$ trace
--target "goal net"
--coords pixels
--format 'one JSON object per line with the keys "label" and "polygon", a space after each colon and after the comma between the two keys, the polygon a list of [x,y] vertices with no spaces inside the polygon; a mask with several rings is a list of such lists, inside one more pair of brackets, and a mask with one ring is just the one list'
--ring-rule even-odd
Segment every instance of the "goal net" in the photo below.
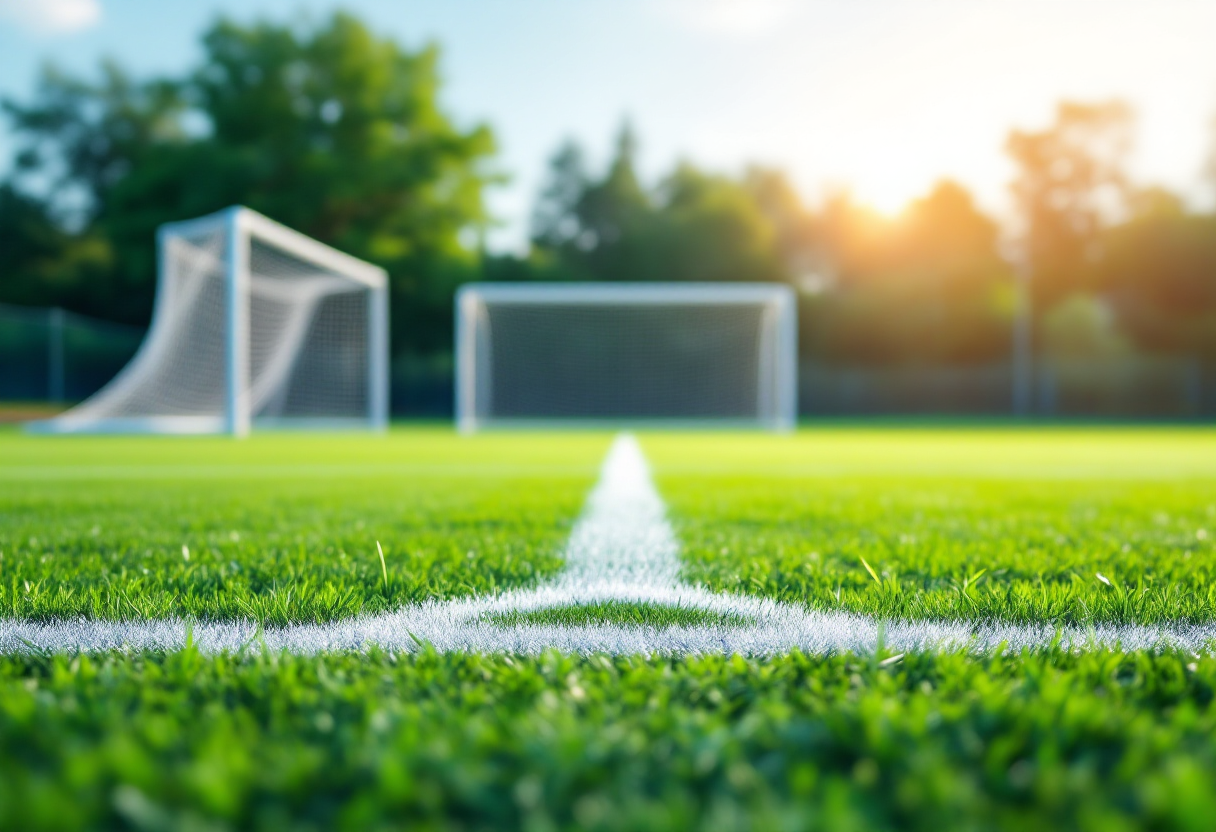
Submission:
{"label": "goal net", "polygon": [[796,419],[796,314],[791,288],[775,284],[595,283],[586,284],[469,284],[457,296],[457,421],[461,431],[544,423],[640,423],[739,426],[789,430]]}
{"label": "goal net", "polygon": [[341,253],[250,210],[238,207],[196,220],[162,226],[158,235],[158,286],[151,326],[136,356],[105,388],[59,417],[30,426],[40,432],[246,433],[253,427],[383,427],[387,420],[387,279],[382,269]]}

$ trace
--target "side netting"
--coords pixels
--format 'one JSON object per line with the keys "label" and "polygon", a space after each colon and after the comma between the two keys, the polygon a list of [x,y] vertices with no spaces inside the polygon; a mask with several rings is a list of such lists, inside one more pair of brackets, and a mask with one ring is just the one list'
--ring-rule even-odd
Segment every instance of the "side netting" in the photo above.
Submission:
{"label": "side netting", "polygon": [[198,220],[166,226],[159,235],[159,279],[152,324],[138,354],[104,389],[54,420],[34,424],[33,429],[48,432],[243,432],[251,426],[382,426],[387,419],[387,338],[385,282],[382,270],[341,254],[245,209],[235,209]]}
{"label": "side netting", "polygon": [[786,430],[794,424],[796,396],[796,325],[792,292],[788,287],[762,284],[475,284],[464,288],[458,300],[457,341],[457,411],[463,430],[551,423],[732,425]]}

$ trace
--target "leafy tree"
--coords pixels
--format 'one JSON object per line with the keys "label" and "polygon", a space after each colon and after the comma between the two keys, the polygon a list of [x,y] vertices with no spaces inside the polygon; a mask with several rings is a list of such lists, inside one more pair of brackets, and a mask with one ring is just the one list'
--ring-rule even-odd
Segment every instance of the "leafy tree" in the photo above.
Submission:
{"label": "leafy tree", "polygon": [[583,232],[579,215],[580,202],[591,184],[582,149],[575,141],[566,141],[549,161],[549,180],[539,196],[532,217],[532,239],[537,246],[552,250],[562,250],[580,246],[580,236]]}
{"label": "leafy tree", "polygon": [[745,172],[742,184],[754,205],[769,225],[777,256],[791,274],[800,275],[819,267],[814,253],[815,243],[815,218],[784,172],[777,169],[754,165]]}
{"label": "leafy tree", "polygon": [[548,182],[542,191],[533,218],[533,241],[542,262],[552,263],[570,279],[651,281],[656,280],[779,280],[786,276],[776,246],[776,230],[748,183],[702,171],[688,163],[680,164],[654,188],[645,187],[636,170],[637,138],[627,124],[618,135],[614,157],[602,178],[588,173],[581,148],[567,141],[551,159]]}
{"label": "leafy tree", "polygon": [[719,175],[709,174],[685,163],[679,165],[661,184],[659,190],[660,209],[656,230],[658,252],[654,264],[657,279],[726,281],[751,280],[780,281],[788,277],[777,246],[777,231],[770,216],[765,213],[747,184]]}
{"label": "leafy tree", "polygon": [[627,127],[618,139],[616,155],[601,177],[589,172],[581,148],[567,141],[551,159],[549,176],[533,214],[533,251],[528,259],[503,258],[488,265],[491,274],[508,279],[674,280],[743,280],[790,281],[803,290],[803,349],[818,360],[853,363],[992,361],[1009,354],[1011,274],[997,252],[998,226],[977,208],[971,196],[962,186],[945,181],[895,219],[884,218],[838,194],[817,213],[805,206],[783,173],[755,166],[738,178],[713,173],[680,162],[653,188],[644,187],[636,174],[636,138]]}
{"label": "leafy tree", "polygon": [[655,207],[650,193],[644,188],[636,171],[637,138],[627,122],[618,134],[614,157],[603,178],[590,177],[586,172],[583,153],[575,143],[567,142],[551,160],[549,181],[542,193],[533,218],[533,242],[538,248],[552,253],[572,278],[602,280],[654,280],[654,233]]}
{"label": "leafy tree", "polygon": [[174,84],[163,81],[140,83],[133,80],[116,64],[108,61],[102,64],[95,84],[70,77],[51,66],[44,69],[33,104],[2,103],[20,142],[12,174],[0,203],[0,222],[6,242],[0,281],[0,299],[37,304],[56,304],[117,320],[138,321],[145,318],[150,307],[151,275],[155,263],[151,234],[141,242],[143,251],[132,251],[117,245],[99,219],[116,184],[146,163],[154,146],[184,140],[179,120],[185,108]]}
{"label": "leafy tree", "polygon": [[50,210],[82,235],[104,239],[113,251],[109,267],[88,278],[103,287],[87,311],[123,320],[147,320],[153,292],[153,231],[162,222],[196,216],[234,204],[244,204],[345,251],[386,266],[391,276],[395,350],[446,349],[450,331],[449,303],[456,284],[476,274],[477,256],[462,243],[462,235],[487,223],[481,191],[496,178],[485,166],[494,149],[492,134],[484,125],[463,131],[440,109],[437,47],[409,51],[390,40],[378,38],[354,17],[340,12],[309,31],[267,22],[244,26],[221,19],[204,34],[202,63],[185,77],[134,83],[114,64],[104,64],[100,83],[88,84],[49,68],[32,103],[5,103],[22,146],[17,184],[34,193],[33,182],[50,181],[44,197]]}
{"label": "leafy tree", "polygon": [[1128,184],[1124,168],[1133,122],[1132,110],[1121,101],[1092,104],[1064,102],[1058,106],[1055,121],[1048,129],[1038,132],[1013,131],[1005,147],[1019,168],[1012,189],[1024,223],[1024,252],[1032,273],[1032,301],[1035,309],[1045,309],[1062,298],[1086,289],[1092,265],[1101,255],[1101,231],[1125,210]]}
{"label": "leafy tree", "polygon": [[42,201],[21,192],[8,183],[0,186],[0,281],[0,300],[35,306],[64,305],[91,307],[93,300],[90,294],[97,284],[86,277],[104,273],[110,266],[111,250],[106,242],[94,236],[69,234],[51,215]]}
{"label": "leafy tree", "polygon": [[1216,216],[1187,213],[1180,199],[1158,188],[1139,195],[1135,202],[1137,213],[1125,222],[1113,227],[1104,235],[1104,255],[1095,268],[1097,287],[1109,298],[1121,326],[1143,351],[1162,353],[1182,353],[1216,359]]}
{"label": "leafy tree", "polygon": [[815,342],[813,353],[825,360],[847,363],[972,362],[1004,359],[1009,352],[1009,270],[997,253],[997,225],[977,208],[970,194],[960,185],[948,181],[938,184],[928,195],[913,202],[900,216],[888,219],[854,203],[845,193],[831,198],[815,221],[815,236],[833,291],[819,295],[813,302],[807,328]]}

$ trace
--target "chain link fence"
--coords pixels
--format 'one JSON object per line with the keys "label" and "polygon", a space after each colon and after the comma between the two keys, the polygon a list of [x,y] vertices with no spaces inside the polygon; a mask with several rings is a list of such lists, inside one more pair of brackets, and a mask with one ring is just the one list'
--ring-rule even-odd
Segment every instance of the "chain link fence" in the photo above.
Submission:
{"label": "chain link fence", "polygon": [[[145,333],[142,328],[102,321],[55,308],[34,308],[0,304],[0,402],[70,403],[84,399],[107,383],[134,355]],[[1037,361],[1033,374],[1032,415],[1040,418],[1193,419],[1216,417],[1216,367],[1193,358],[1132,356],[1118,359]],[[805,417],[897,416],[901,415],[1003,417],[1013,415],[1013,374],[1010,364],[952,366],[848,367],[803,360],[800,372],[800,414]],[[392,402],[395,416],[448,418],[452,415],[453,367],[450,356],[397,358],[393,365]]]}
{"label": "chain link fence", "polygon": [[[1030,416],[1050,418],[1192,419],[1216,416],[1216,367],[1210,367],[1191,357],[1133,357],[1114,359],[1037,361],[1034,366]],[[911,366],[905,367],[843,367],[804,362],[800,372],[800,414],[835,417],[883,415],[1005,416],[1014,414],[1014,377],[1011,365],[1003,364],[956,367]]]}
{"label": "chain link fence", "polygon": [[82,400],[102,387],[133,357],[144,335],[144,329],[90,318],[58,308],[37,308],[0,304],[0,401],[66,403]]}

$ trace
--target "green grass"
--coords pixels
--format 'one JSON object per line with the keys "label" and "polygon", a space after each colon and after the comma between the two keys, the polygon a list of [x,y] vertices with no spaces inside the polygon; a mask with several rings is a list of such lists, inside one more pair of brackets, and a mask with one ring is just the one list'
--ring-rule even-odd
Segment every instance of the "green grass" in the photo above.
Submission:
{"label": "green grass", "polygon": [[740,626],[751,623],[751,619],[741,615],[716,613],[700,609],[650,603],[603,602],[594,604],[572,605],[523,612],[517,611],[487,615],[485,620],[504,626],[513,626],[527,624],[581,626],[596,624],[662,628],[712,626]]}
{"label": "green grass", "polygon": [[[81,616],[113,619],[184,615],[202,618],[247,618],[273,624],[328,620],[384,610],[429,597],[448,597],[528,585],[561,568],[560,549],[594,479],[608,439],[599,435],[542,442],[530,460],[525,444],[497,439],[462,440],[447,430],[398,432],[389,439],[269,436],[242,443],[219,439],[32,438],[0,433],[0,616],[34,618]],[[387,586],[375,542],[384,546]]]}
{"label": "green grass", "polygon": [[753,437],[723,442],[716,438],[656,437],[645,444],[660,472],[659,485],[675,516],[684,548],[686,578],[712,588],[889,617],[986,619],[1062,623],[1216,621],[1216,432],[1194,429],[1104,430],[840,430],[806,433],[795,438]]}
{"label": "green grass", "polygon": [[346,656],[306,659],[277,655],[207,658],[188,652],[163,657],[0,658],[0,828],[27,830],[77,828],[174,829],[580,829],[595,830],[868,829],[883,830],[1012,829],[1208,829],[1216,811],[1216,709],[1216,660],[1177,655],[908,656],[885,664],[873,657],[654,660],[604,657]]}
{"label": "green grass", "polygon": [[[528,585],[560,568],[560,550],[610,439],[603,434],[457,437],[444,429],[398,431],[389,438],[266,436],[242,444],[222,439],[35,438],[0,432],[0,615],[46,619],[58,616],[248,618],[271,623],[330,620],[416,601]],[[834,429],[785,436],[652,435],[643,438],[684,545],[685,578],[717,589],[763,595],[813,606],[895,616],[1079,623],[1216,620],[1216,432],[1200,429]],[[386,554],[387,585],[374,544],[379,539]]]}
{"label": "green grass", "polygon": [[[0,829],[956,829],[1207,830],[1216,814],[1216,659],[1183,654],[869,655],[670,659],[595,656],[339,655],[302,658],[250,650],[236,656],[146,655],[0,657]],[[258,436],[245,443],[216,439],[35,438],[0,430],[0,617],[246,617],[271,623],[330,620],[416,601],[531,585],[561,569],[560,553],[610,440],[607,434],[456,436],[442,429],[409,429],[378,437]],[[685,578],[721,590],[883,615],[1056,622],[1216,620],[1216,431],[1203,428],[955,428],[815,428],[790,437],[652,434],[641,437],[683,544]],[[505,621],[702,625],[683,611],[608,604],[547,610]]]}

